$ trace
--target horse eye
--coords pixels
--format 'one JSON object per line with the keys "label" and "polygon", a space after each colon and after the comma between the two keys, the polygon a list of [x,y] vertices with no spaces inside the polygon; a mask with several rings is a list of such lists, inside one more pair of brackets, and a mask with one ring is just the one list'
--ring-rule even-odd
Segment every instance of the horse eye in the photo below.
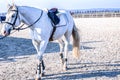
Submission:
{"label": "horse eye", "polygon": [[12,18],[16,17],[14,16],[16,15],[12,15]]}

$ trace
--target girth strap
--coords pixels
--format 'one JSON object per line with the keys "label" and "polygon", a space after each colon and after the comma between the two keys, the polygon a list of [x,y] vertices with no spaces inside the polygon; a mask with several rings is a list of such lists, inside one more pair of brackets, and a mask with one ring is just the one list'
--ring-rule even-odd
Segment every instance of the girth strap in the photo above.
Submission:
{"label": "girth strap", "polygon": [[53,26],[53,30],[51,35],[49,39],[49,41],[53,41],[53,36],[56,30],[56,26]]}

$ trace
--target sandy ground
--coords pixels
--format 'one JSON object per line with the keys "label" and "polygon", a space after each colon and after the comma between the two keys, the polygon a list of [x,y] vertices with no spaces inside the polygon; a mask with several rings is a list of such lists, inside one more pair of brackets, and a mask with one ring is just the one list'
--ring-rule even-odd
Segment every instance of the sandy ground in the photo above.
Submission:
{"label": "sandy ground", "polygon": [[[71,43],[69,46],[68,65],[68,70],[66,71],[62,71],[62,68],[59,55],[59,47],[57,43],[53,42],[49,43],[44,55],[44,59],[46,67],[45,73],[45,77],[41,78],[44,80],[120,80],[120,18],[83,18],[81,19],[75,19],[76,25],[79,30],[81,38],[81,45],[80,52],[81,50],[81,55],[80,59],[77,60],[72,57],[71,49],[72,51],[72,47]],[[2,40],[0,40],[0,80],[34,80],[36,67],[36,52],[33,46],[27,29],[27,30],[16,32],[12,34],[8,37]]]}

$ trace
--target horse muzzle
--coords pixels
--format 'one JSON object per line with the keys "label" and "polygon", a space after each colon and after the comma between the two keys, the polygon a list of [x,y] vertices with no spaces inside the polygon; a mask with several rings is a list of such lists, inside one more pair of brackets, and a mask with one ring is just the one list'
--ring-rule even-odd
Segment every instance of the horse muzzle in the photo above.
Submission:
{"label": "horse muzzle", "polygon": [[8,31],[3,31],[2,34],[4,36],[8,36],[10,34],[11,30],[10,28]]}

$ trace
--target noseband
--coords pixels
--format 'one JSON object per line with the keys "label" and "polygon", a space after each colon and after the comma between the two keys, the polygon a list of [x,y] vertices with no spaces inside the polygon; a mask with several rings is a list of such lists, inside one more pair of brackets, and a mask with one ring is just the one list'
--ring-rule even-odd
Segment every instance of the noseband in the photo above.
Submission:
{"label": "noseband", "polygon": [[18,13],[18,9],[16,10],[9,10],[12,11],[16,12],[16,14],[15,19],[13,23],[9,22],[4,22],[2,23],[6,23],[12,26],[12,29],[15,30],[15,24],[17,20]]}

